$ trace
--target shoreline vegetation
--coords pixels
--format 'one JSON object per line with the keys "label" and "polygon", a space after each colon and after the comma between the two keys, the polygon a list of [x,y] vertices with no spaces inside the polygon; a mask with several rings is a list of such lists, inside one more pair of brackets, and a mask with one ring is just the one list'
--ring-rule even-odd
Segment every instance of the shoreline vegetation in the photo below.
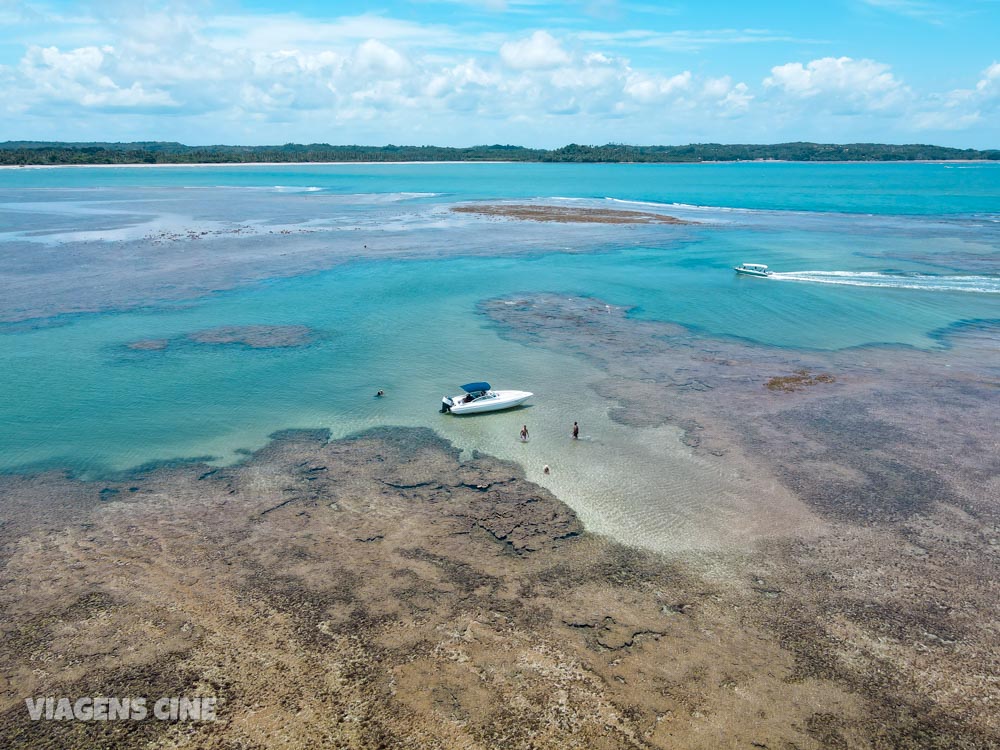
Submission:
{"label": "shoreline vegetation", "polygon": [[556,149],[536,149],[510,145],[482,145],[463,148],[431,146],[296,144],[253,146],[214,145],[190,146],[174,142],[84,142],[0,141],[0,166],[190,164],[435,162],[619,163],[685,163],[763,161],[808,162],[989,161],[1000,161],[1000,149],[978,150],[919,144],[823,144],[804,142],[773,144],[693,144],[673,146],[643,146],[612,144],[596,146],[572,144]]}

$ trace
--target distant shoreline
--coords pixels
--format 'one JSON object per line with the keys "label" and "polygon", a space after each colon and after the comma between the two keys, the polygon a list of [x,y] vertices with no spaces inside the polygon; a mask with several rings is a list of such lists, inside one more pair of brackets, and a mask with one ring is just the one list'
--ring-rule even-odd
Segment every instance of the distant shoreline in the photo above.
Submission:
{"label": "distant shoreline", "polygon": [[124,168],[199,167],[250,167],[273,166],[330,166],[369,165],[384,165],[388,166],[399,165],[485,164],[542,163],[521,161],[473,161],[469,160],[439,161],[414,160],[416,161],[338,161],[270,162],[199,162],[187,163],[181,162],[145,163],[54,164],[0,165],[0,170],[90,168]]}
{"label": "distant shoreline", "polygon": [[345,166],[358,165],[370,166],[455,165],[531,164],[550,165],[612,165],[673,166],[686,166],[732,164],[797,164],[848,165],[955,164],[1000,164],[1000,161],[987,159],[946,159],[869,161],[855,160],[799,160],[759,159],[755,160],[720,160],[647,162],[641,161],[595,162],[566,162],[511,160],[443,160],[435,161],[423,160],[401,161],[326,161],[282,162],[202,162],[186,163],[182,162],[146,163],[46,164],[0,165],[0,170],[17,170],[147,168],[257,167]]}
{"label": "distant shoreline", "polygon": [[600,145],[569,144],[558,148],[533,148],[507,144],[479,145],[464,147],[425,145],[335,145],[324,143],[244,146],[224,144],[197,146],[165,141],[100,142],[0,141],[0,165],[22,166],[120,166],[199,165],[325,164],[418,163],[602,163],[619,164],[783,162],[849,162],[1000,161],[1000,149],[978,149],[918,144],[855,143],[843,144],[796,142],[769,144],[736,144],[700,143],[681,145],[635,145],[615,143]]}

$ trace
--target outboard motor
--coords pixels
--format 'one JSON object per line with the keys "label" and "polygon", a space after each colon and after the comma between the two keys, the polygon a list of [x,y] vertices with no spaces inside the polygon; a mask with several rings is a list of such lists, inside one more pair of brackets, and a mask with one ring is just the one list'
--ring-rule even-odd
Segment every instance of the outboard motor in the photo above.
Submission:
{"label": "outboard motor", "polygon": [[442,405],[440,411],[442,413],[448,413],[453,405],[453,400],[449,397],[445,396],[442,400]]}

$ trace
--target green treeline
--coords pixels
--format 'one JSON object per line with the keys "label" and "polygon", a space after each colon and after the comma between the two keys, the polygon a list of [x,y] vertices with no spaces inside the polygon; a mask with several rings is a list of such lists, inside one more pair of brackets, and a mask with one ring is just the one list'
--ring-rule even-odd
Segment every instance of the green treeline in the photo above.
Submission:
{"label": "green treeline", "polygon": [[219,145],[194,147],[172,142],[98,143],[76,143],[9,141],[0,144],[0,165],[139,164],[329,162],[470,161],[565,162],[579,163],[612,162],[665,163],[673,162],[780,160],[789,161],[849,161],[1000,160],[1000,150],[961,149],[929,145],[849,144],[822,144],[799,142],[766,145],[724,144],[693,144],[681,146],[635,146],[620,144],[593,146],[572,144],[554,150],[534,149],[508,145],[486,145],[463,148],[428,146],[335,146],[327,144],[287,144],[279,146],[233,146]]}

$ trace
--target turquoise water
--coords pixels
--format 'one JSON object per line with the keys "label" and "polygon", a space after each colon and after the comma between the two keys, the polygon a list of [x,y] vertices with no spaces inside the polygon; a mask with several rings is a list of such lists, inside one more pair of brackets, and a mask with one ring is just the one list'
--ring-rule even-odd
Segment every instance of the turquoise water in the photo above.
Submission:
{"label": "turquoise water", "polygon": [[316,187],[342,194],[416,192],[431,192],[463,199],[484,199],[561,196],[608,198],[758,209],[916,215],[996,213],[1000,210],[1000,163],[943,164],[842,164],[756,163],[635,165],[603,164],[459,164],[289,165],[135,168],[16,169],[0,171],[0,188],[113,188],[195,186],[269,187],[273,186]]}
{"label": "turquoise water", "polygon": [[[19,321],[16,306],[0,309],[8,323],[0,327],[0,469],[12,472],[57,466],[95,477],[151,461],[203,457],[222,464],[264,444],[270,432],[290,427],[328,427],[337,436],[382,423],[433,427],[460,446],[515,460],[579,511],[589,526],[653,548],[675,548],[709,538],[739,506],[746,487],[727,469],[692,456],[672,429],[628,430],[608,418],[609,405],[590,386],[605,376],[580,360],[505,339],[476,310],[481,300],[539,292],[592,297],[627,308],[634,317],[680,323],[707,349],[718,337],[736,337],[763,347],[833,350],[875,343],[941,350],[943,332],[964,321],[1000,319],[1000,165],[600,165],[582,166],[465,164],[231,168],[0,170],[0,277],[10,290],[52,302],[52,316]],[[701,222],[689,227],[576,227],[553,224],[519,227],[447,213],[457,200],[510,199],[584,199],[581,205],[649,209]],[[440,397],[464,382],[480,379],[537,393],[530,409],[463,420],[437,413]],[[165,221],[179,229],[246,221],[248,212],[265,225],[311,228],[309,233],[257,238],[253,257],[239,254],[252,240],[235,237],[157,244],[135,229]],[[194,343],[185,336],[210,327],[241,325],[305,325],[317,336],[306,346],[267,349]],[[137,306],[60,315],[82,288],[137,284],[151,268],[164,276]],[[163,299],[156,290],[188,284],[226,247],[225,266],[240,269],[242,281],[229,290]],[[255,273],[255,269],[304,247],[321,258],[310,269]],[[386,256],[333,261],[343,237],[357,234]],[[767,262],[779,275],[767,280],[739,277],[730,268],[741,261]],[[170,340],[162,350],[132,350],[128,343],[151,339]],[[584,426],[585,440],[570,444],[564,437],[575,418]],[[527,447],[514,438],[527,420],[534,436]],[[712,497],[714,517],[703,513],[706,497]],[[543,463],[558,469],[543,477]]]}

